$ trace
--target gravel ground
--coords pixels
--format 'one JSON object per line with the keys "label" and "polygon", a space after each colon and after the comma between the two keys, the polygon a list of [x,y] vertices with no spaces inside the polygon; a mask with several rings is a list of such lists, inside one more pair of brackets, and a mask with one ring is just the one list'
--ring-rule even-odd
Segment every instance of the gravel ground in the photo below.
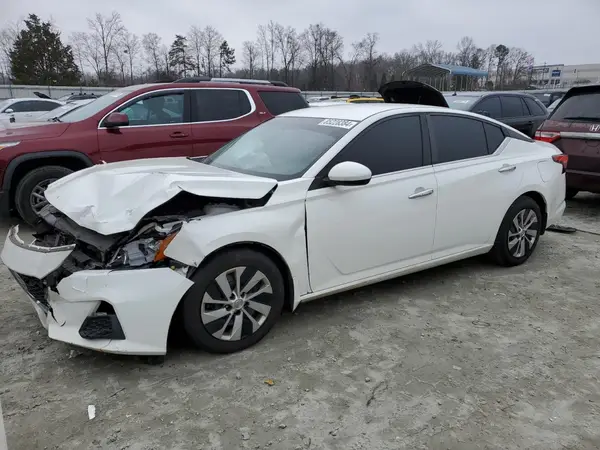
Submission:
{"label": "gravel ground", "polygon": [[[495,267],[479,257],[300,306],[295,314],[288,313],[259,345],[235,355],[213,356],[176,344],[162,365],[149,365],[138,359],[90,352],[49,340],[25,297],[4,266],[0,266],[0,287],[3,295],[0,310],[0,395],[9,449],[286,449],[600,449],[600,327],[597,294],[600,284],[600,226],[597,219],[600,208],[600,196],[579,196],[569,204],[564,223],[586,231],[573,234],[546,233],[527,265],[509,269]],[[96,405],[96,418],[88,420],[88,405]]]}

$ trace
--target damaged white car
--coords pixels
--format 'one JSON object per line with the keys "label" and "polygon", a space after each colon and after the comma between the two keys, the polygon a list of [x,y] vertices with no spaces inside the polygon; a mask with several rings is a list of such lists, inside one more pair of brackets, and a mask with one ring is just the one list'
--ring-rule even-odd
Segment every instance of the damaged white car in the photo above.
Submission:
{"label": "damaged white car", "polygon": [[[444,98],[423,87],[433,106],[380,104],[301,109],[279,116],[242,135],[203,161],[185,158],[154,159],[99,165],[72,174],[51,184],[45,194],[48,201],[32,244],[24,243],[17,226],[10,230],[1,257],[28,295],[50,337],[71,344],[112,353],[156,355],[166,354],[168,333],[177,316],[195,345],[212,352],[234,352],[254,344],[267,334],[286,307],[293,310],[302,302],[487,252],[503,265],[519,265],[529,258],[546,228],[560,218],[564,209],[566,156],[550,144],[537,142],[493,119],[443,107]],[[401,87],[382,94],[387,102],[397,101]]]}

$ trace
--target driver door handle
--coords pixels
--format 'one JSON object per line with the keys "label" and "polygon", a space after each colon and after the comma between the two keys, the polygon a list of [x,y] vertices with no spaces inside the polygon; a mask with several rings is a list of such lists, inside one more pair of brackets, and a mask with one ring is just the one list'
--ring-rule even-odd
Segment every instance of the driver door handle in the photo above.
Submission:
{"label": "driver door handle", "polygon": [[414,193],[408,196],[409,199],[415,199],[427,196],[432,194],[435,191],[432,189],[417,188]]}
{"label": "driver door handle", "polygon": [[170,137],[175,138],[184,138],[188,136],[189,135],[185,133],[180,131],[177,131],[170,134]]}
{"label": "driver door handle", "polygon": [[504,164],[499,170],[498,168],[498,172],[502,173],[511,172],[515,170],[517,166],[513,165]]}

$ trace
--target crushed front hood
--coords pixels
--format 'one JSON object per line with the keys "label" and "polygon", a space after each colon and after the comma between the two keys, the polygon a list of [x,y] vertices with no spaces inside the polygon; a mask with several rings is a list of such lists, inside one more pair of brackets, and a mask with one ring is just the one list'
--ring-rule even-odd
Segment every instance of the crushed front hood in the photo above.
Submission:
{"label": "crushed front hood", "polygon": [[102,234],[107,235],[131,230],[146,214],[169,200],[182,191],[200,196],[239,199],[260,199],[270,192],[277,184],[276,180],[237,173],[204,164],[185,158],[158,158],[97,165],[71,174],[51,184],[45,192],[47,200],[60,211],[79,225]]}

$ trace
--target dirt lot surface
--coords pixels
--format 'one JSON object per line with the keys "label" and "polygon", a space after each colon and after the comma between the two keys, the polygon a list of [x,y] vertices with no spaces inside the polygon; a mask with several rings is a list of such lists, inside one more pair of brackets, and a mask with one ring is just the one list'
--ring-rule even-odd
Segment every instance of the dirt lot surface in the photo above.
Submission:
{"label": "dirt lot surface", "polygon": [[[3,265],[0,269],[0,395],[9,449],[279,449],[580,449],[600,449],[600,308],[598,296],[600,285],[600,196],[581,196],[570,203],[564,223],[586,231],[573,234],[546,233],[532,259],[522,267],[504,269],[473,259],[300,306],[295,314],[286,314],[266,339],[252,349],[229,356],[213,356],[178,345],[171,350],[164,364],[152,366],[137,359],[90,352],[49,340],[26,298]],[[96,418],[88,420],[88,405],[96,405]]]}

